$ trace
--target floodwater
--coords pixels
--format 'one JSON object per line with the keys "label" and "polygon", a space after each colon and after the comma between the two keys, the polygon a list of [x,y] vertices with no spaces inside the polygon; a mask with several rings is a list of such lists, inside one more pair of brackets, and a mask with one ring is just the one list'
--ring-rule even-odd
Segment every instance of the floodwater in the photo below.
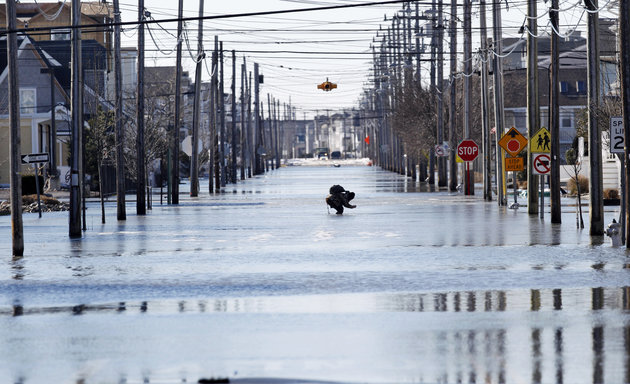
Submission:
{"label": "floodwater", "polygon": [[[25,257],[11,260],[10,217],[0,217],[1,248],[6,258],[0,264],[0,383],[181,383],[221,377],[236,383],[323,381],[356,383],[630,383],[630,263],[625,248],[612,248],[608,238],[589,238],[587,206],[584,217],[587,229],[576,230],[573,200],[565,199],[562,225],[551,225],[548,211],[543,219],[527,215],[526,207],[515,211],[482,201],[482,197],[428,191],[398,175],[365,166],[319,167],[285,167],[226,188],[226,193],[191,198],[183,194],[179,206],[160,205],[156,195],[152,211],[145,217],[135,216],[135,203],[129,202],[126,222],[116,222],[115,201],[107,204],[107,224],[101,225],[99,203],[89,202],[86,232],[81,240],[68,239],[68,213],[25,214]],[[332,184],[340,184],[356,193],[357,208],[339,216],[328,212],[323,198]],[[619,213],[606,209],[606,223]]]}

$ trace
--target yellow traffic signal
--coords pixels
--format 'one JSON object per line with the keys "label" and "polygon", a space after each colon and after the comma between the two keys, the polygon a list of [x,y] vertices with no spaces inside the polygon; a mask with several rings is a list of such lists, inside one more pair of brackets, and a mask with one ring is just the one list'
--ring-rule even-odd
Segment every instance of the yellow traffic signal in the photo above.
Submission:
{"label": "yellow traffic signal", "polygon": [[330,91],[333,89],[337,88],[337,84],[333,83],[332,83],[327,79],[326,81],[318,85],[317,86],[318,89],[321,89],[325,91]]}

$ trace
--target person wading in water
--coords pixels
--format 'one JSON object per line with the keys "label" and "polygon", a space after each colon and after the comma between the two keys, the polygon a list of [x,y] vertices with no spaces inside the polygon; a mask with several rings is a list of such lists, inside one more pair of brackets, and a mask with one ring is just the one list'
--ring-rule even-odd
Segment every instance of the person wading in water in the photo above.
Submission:
{"label": "person wading in water", "polygon": [[344,207],[352,209],[357,207],[349,203],[355,196],[355,192],[346,191],[342,186],[338,185],[333,185],[329,190],[329,194],[325,200],[328,206],[336,210],[336,214],[340,215],[343,214]]}

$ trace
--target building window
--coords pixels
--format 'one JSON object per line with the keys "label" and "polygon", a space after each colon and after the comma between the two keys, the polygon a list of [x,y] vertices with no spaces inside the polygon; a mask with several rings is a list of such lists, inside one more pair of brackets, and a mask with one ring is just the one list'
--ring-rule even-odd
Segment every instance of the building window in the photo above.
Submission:
{"label": "building window", "polygon": [[70,29],[55,29],[51,31],[51,40],[56,41],[67,41],[71,40],[71,33]]}
{"label": "building window", "polygon": [[565,81],[561,81],[560,84],[560,92],[563,93],[568,93],[568,82]]}
{"label": "building window", "polygon": [[34,114],[36,105],[36,89],[20,89],[20,114]]}
{"label": "building window", "polygon": [[562,128],[572,128],[572,119],[569,117],[564,117],[566,118],[562,118]]}
{"label": "building window", "polygon": [[587,93],[587,85],[585,81],[577,81],[577,89],[578,93],[583,94]]}

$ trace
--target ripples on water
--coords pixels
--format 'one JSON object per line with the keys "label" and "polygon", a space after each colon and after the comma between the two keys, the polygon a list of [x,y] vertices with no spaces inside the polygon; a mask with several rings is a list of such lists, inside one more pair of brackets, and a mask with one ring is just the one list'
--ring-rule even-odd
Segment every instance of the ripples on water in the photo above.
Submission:
{"label": "ripples on water", "polygon": [[[574,227],[575,212],[563,207],[563,225],[557,226],[528,215],[523,208],[516,213],[473,198],[441,192],[425,192],[422,186],[406,182],[399,176],[369,168],[286,168],[241,184],[228,193],[191,200],[183,197],[180,206],[156,206],[145,218],[129,213],[127,222],[115,222],[115,207],[110,207],[109,222],[101,227],[96,204],[88,209],[89,228],[82,240],[67,240],[67,215],[48,214],[41,220],[26,216],[26,257],[2,262],[0,277],[0,382],[194,382],[203,377],[248,377],[299,378],[356,382],[457,382],[630,383],[629,263],[625,251],[592,240]],[[356,208],[339,217],[327,214],[323,198],[331,184],[341,184],[357,193]],[[10,228],[4,220],[1,230],[7,234]],[[617,213],[606,211],[607,223]]]}

